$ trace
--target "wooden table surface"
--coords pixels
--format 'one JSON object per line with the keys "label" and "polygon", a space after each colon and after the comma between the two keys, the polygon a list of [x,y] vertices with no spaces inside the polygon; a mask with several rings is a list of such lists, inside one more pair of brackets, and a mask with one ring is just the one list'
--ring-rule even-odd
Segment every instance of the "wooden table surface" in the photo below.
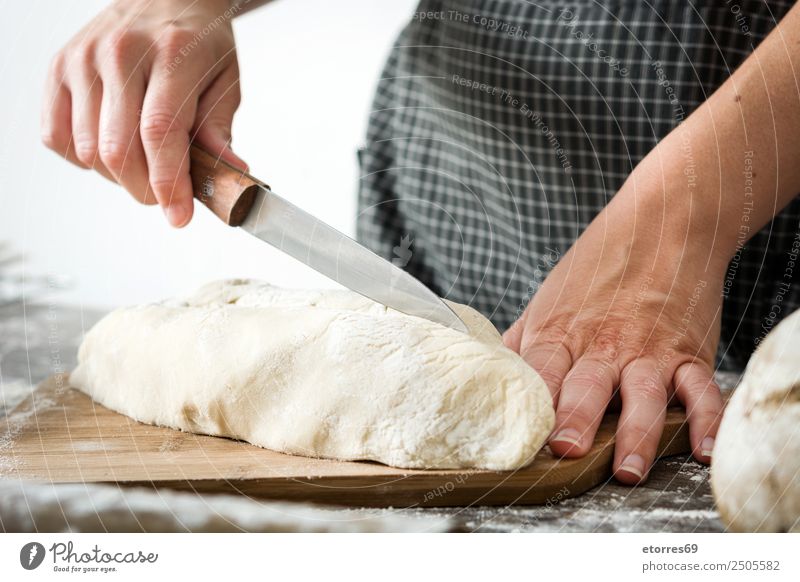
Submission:
{"label": "wooden table surface", "polygon": [[[547,506],[425,508],[408,510],[374,510],[375,515],[418,517],[447,521],[449,529],[457,531],[509,531],[622,532],[633,531],[656,532],[711,532],[723,530],[710,493],[708,469],[687,456],[665,458],[656,464],[647,483],[635,488],[621,486],[612,480],[593,489],[578,498],[561,501],[557,497]],[[102,312],[52,304],[26,305],[16,303],[0,307],[0,418],[25,398],[36,385],[51,374],[72,370],[83,333],[102,316]],[[738,379],[732,374],[719,374],[718,379],[724,388],[731,388]],[[345,519],[354,509],[338,509],[335,513]]]}

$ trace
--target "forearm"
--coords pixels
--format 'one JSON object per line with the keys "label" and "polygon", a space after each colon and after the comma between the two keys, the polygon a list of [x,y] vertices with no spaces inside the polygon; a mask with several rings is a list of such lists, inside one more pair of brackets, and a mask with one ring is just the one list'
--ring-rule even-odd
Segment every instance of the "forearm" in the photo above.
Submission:
{"label": "forearm", "polygon": [[800,6],[795,6],[736,72],[701,106],[684,122],[664,139],[636,168],[609,209],[613,213],[636,213],[638,227],[630,232],[631,242],[652,240],[657,227],[662,255],[676,248],[684,249],[692,240],[708,249],[710,259],[718,265],[725,265],[738,248],[791,201],[800,190],[800,24]]}

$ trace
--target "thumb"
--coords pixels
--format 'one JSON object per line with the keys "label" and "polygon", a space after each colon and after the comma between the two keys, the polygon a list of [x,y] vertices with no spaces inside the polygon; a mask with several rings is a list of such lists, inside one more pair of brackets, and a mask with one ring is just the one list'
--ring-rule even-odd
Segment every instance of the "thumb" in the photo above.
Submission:
{"label": "thumb", "polygon": [[248,165],[238,156],[234,153],[231,147],[232,135],[232,120],[240,102],[238,67],[234,64],[225,69],[212,83],[201,96],[199,100],[194,130],[194,140],[211,154],[244,171],[248,170]]}
{"label": "thumb", "polygon": [[525,312],[502,334],[502,340],[506,347],[518,353],[520,352],[521,343],[527,310]]}

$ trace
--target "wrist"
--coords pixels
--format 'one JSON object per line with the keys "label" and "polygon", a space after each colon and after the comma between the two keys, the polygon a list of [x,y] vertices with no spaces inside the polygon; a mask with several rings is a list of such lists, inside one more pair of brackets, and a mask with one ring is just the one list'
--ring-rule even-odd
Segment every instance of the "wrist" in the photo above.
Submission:
{"label": "wrist", "polygon": [[[733,191],[735,184],[721,184],[718,173],[699,162],[706,157],[693,151],[687,137],[683,144],[687,147],[678,147],[673,143],[669,151],[671,156],[663,154],[658,148],[638,165],[615,197],[608,209],[621,219],[629,223],[631,245],[661,264],[694,264],[703,270],[722,275],[734,255],[759,228],[751,221],[752,201],[752,187],[747,193],[739,181],[739,190]],[[752,167],[745,162],[742,167]]]}
{"label": "wrist", "polygon": [[711,278],[723,278],[729,262],[736,251],[736,236],[731,237],[716,204],[708,205],[690,166],[668,179],[662,172],[654,173],[646,166],[639,165],[602,213],[595,219],[581,238],[587,246],[602,245],[616,262],[628,269],[670,277],[678,271],[701,271]]}

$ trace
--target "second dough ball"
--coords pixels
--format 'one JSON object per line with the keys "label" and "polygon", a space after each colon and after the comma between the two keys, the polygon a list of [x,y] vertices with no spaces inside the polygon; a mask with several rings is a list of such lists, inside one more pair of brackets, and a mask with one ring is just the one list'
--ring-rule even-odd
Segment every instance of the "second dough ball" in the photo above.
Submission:
{"label": "second dough ball", "polygon": [[743,378],[728,405],[718,434],[712,460],[712,490],[723,521],[734,531],[800,532],[800,312],[796,312],[779,324],[765,339],[751,358]]}

